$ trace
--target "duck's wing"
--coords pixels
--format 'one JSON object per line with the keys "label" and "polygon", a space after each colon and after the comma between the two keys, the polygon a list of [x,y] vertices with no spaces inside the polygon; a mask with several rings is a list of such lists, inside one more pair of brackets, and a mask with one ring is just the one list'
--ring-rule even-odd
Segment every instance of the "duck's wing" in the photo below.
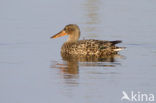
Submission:
{"label": "duck's wing", "polygon": [[74,48],[77,48],[77,50],[83,51],[87,52],[91,54],[94,53],[92,54],[99,52],[106,51],[104,52],[109,51],[111,50],[112,52],[113,50],[116,51],[120,51],[122,48],[114,46],[117,44],[123,42],[119,40],[114,41],[110,41],[98,40],[88,39],[90,40],[81,40],[71,46]]}
{"label": "duck's wing", "polygon": [[75,43],[73,46],[81,48],[89,48],[87,49],[91,48],[95,48],[102,49],[111,48],[115,46],[117,44],[123,42],[120,40],[112,41],[98,40],[90,39],[88,40],[81,40]]}
{"label": "duck's wing", "polygon": [[69,52],[67,53],[74,54],[86,54],[84,55],[89,54],[94,54],[92,55],[96,54],[95,55],[103,53],[107,53],[108,52],[109,54],[113,53],[113,49],[120,49],[115,46],[115,44],[121,43],[121,41],[109,41],[99,40],[89,39],[87,40],[80,40],[76,42],[71,43],[67,43],[65,44],[64,45],[62,49],[62,51]]}

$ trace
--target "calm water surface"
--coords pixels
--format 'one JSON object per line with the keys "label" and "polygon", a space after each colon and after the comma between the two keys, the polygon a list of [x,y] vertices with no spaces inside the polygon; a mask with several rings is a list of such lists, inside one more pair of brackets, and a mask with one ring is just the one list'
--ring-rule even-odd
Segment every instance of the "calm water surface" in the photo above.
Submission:
{"label": "calm water surface", "polygon": [[[69,103],[121,103],[122,91],[129,93],[132,91],[144,93],[152,93],[156,95],[156,38],[156,5],[156,0],[79,0],[75,1],[71,0],[66,1],[58,0],[13,0],[15,1],[7,0],[1,0],[0,3],[0,60],[0,103]],[[124,42],[118,46],[128,47],[126,50],[122,51],[118,55],[101,59],[91,58],[77,60],[62,58],[60,52],[61,45],[66,41],[67,37],[64,37],[56,39],[50,39],[50,37],[61,30],[66,25],[71,23],[78,24],[81,30],[81,39],[88,39],[113,40],[121,40]]]}

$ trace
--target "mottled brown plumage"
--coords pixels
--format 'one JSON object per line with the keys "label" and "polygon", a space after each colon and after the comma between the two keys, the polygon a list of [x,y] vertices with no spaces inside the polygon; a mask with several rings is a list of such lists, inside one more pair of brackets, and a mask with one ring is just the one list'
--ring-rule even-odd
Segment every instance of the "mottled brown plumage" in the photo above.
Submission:
{"label": "mottled brown plumage", "polygon": [[65,27],[62,31],[55,35],[50,38],[55,38],[66,35],[69,35],[69,37],[67,41],[67,42],[64,43],[61,49],[61,53],[63,54],[76,55],[82,55],[80,56],[85,55],[83,56],[88,55],[92,55],[99,56],[106,55],[117,54],[117,52],[125,48],[121,47],[114,46],[117,44],[122,42],[120,40],[114,41],[95,40],[94,39],[82,40],[78,40],[80,36],[80,30],[78,26],[74,24],[70,24],[66,26]]}

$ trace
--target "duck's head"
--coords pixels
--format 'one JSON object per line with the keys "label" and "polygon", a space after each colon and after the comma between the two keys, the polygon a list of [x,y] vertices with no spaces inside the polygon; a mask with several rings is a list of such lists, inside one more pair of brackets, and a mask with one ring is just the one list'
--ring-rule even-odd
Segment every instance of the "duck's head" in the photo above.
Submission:
{"label": "duck's head", "polygon": [[52,38],[57,38],[62,36],[69,35],[67,42],[74,42],[78,41],[78,40],[80,36],[80,31],[79,27],[75,24],[68,24],[70,25],[66,25],[63,30],[62,30],[58,33],[51,37]]}

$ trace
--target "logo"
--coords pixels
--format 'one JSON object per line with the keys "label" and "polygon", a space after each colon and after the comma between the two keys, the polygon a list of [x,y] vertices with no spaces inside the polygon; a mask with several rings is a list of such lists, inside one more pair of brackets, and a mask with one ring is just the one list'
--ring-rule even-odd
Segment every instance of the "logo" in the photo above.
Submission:
{"label": "logo", "polygon": [[132,101],[137,102],[144,102],[142,101],[147,102],[151,102],[155,101],[154,96],[154,94],[150,93],[150,94],[138,92],[131,91],[129,94],[127,92],[123,91],[122,92],[123,97],[122,95],[121,100],[122,101],[130,101],[134,102]]}

